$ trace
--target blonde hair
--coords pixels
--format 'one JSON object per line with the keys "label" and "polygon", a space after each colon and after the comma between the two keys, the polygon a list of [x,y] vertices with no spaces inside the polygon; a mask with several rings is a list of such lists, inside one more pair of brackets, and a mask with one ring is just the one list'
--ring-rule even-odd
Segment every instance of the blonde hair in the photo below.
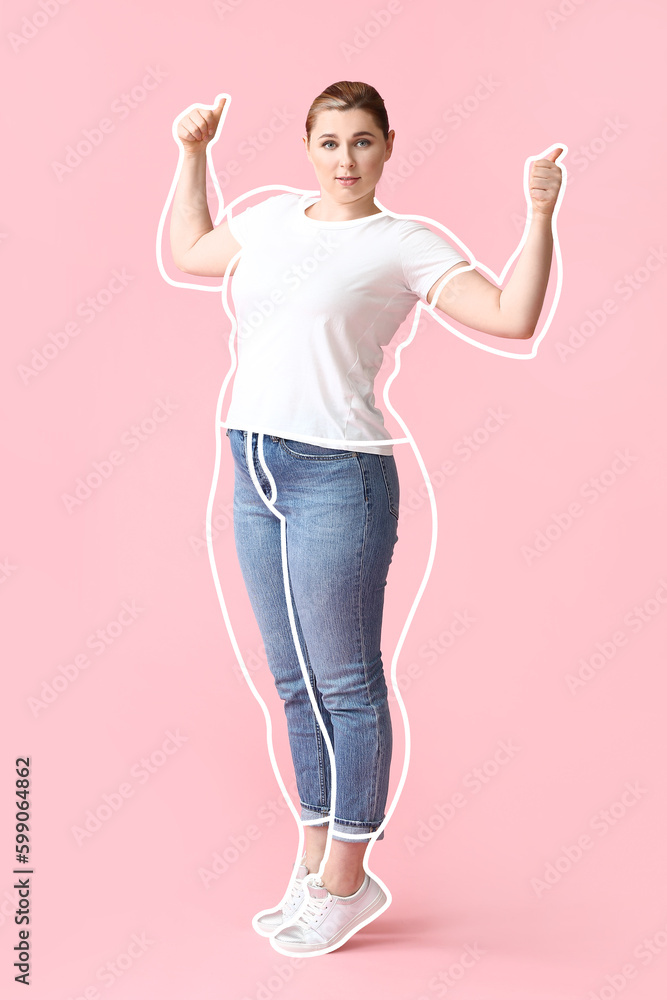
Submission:
{"label": "blonde hair", "polygon": [[387,113],[383,99],[375,88],[368,84],[362,82],[340,81],[329,86],[313,101],[308,112],[305,123],[308,143],[318,115],[322,110],[349,110],[360,109],[368,111],[383,134],[386,142],[388,138],[389,126]]}

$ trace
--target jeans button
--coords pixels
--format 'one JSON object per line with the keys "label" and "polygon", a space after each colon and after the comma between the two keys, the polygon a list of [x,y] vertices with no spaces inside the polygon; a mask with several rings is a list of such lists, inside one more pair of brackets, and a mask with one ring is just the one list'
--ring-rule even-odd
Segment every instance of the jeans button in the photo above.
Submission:
{"label": "jeans button", "polygon": [[271,440],[274,442],[278,442],[279,441],[279,437],[277,436],[271,436]]}

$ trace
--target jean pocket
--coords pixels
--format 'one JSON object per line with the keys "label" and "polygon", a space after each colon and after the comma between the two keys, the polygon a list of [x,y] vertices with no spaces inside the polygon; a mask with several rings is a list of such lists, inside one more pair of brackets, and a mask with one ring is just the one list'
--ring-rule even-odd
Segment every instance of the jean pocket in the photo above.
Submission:
{"label": "jean pocket", "polygon": [[390,513],[398,520],[399,516],[400,494],[400,488],[397,468],[394,456],[378,455],[386,490],[389,509]]}
{"label": "jean pocket", "polygon": [[226,433],[232,458],[235,464],[247,471],[248,467],[246,452],[246,432],[235,428],[227,428]]}
{"label": "jean pocket", "polygon": [[291,439],[280,438],[279,443],[283,451],[287,452],[290,456],[302,459],[319,460],[332,460],[356,457],[356,452],[312,444],[302,441]]}

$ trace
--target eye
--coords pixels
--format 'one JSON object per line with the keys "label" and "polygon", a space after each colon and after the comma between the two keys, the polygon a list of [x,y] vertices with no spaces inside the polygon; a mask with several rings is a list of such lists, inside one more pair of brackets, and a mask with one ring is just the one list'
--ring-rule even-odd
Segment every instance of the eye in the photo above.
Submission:
{"label": "eye", "polygon": [[[330,145],[335,145],[334,140],[328,140],[321,144],[321,148],[326,148]],[[370,141],[367,139],[359,139],[356,144],[363,143],[370,146]]]}

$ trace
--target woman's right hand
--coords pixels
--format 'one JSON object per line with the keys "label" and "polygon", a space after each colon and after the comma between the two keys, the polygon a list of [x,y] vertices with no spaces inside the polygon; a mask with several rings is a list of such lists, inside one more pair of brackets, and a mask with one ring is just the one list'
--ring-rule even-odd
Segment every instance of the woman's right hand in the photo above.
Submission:
{"label": "woman's right hand", "polygon": [[221,114],[226,102],[227,98],[222,97],[215,109],[195,108],[182,117],[177,124],[177,135],[184,148],[186,155],[197,154],[205,151],[209,142],[216,133]]}

